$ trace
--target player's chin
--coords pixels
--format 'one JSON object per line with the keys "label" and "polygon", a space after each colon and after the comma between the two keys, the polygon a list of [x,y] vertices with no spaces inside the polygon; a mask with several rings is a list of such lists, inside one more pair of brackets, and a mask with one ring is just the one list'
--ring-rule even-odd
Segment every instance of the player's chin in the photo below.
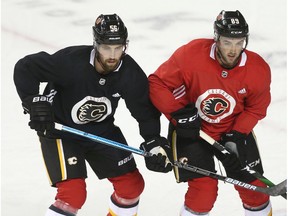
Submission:
{"label": "player's chin", "polygon": [[234,57],[229,57],[229,59],[228,57],[224,63],[223,61],[223,65],[227,68],[233,68],[237,63],[237,59]]}
{"label": "player's chin", "polygon": [[110,69],[114,69],[118,64],[118,62],[116,61],[108,61],[106,64],[106,66]]}

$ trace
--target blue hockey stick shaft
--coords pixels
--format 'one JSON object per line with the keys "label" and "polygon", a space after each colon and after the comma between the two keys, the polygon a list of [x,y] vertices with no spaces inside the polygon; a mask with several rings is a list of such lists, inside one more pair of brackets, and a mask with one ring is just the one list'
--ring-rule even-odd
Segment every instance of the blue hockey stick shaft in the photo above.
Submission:
{"label": "blue hockey stick shaft", "polygon": [[55,129],[72,133],[80,136],[85,137],[94,141],[110,146],[124,150],[129,151],[136,154],[144,156],[150,156],[153,155],[149,152],[144,152],[143,150],[132,147],[118,142],[114,141],[85,132],[81,131],[77,129],[62,125],[63,124],[55,123]]}

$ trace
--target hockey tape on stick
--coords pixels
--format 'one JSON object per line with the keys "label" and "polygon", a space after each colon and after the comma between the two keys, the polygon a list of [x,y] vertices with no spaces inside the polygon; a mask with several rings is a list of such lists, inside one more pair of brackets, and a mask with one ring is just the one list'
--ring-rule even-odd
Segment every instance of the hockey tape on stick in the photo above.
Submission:
{"label": "hockey tape on stick", "polygon": [[[200,137],[202,138],[211,145],[220,151],[224,154],[230,154],[230,152],[222,145],[211,137],[206,133],[204,131],[200,130]],[[252,169],[250,166],[246,165],[246,167],[242,169],[245,170],[251,174],[265,184],[270,187],[272,187],[276,185],[273,183],[268,179],[258,172]],[[286,192],[280,195],[282,196],[282,197],[286,199],[287,199],[287,194]]]}
{"label": "hockey tape on stick", "polygon": [[[186,170],[207,176],[241,187],[251,190],[261,192],[267,194],[271,196],[277,196],[282,194],[286,192],[287,188],[286,180],[277,185],[267,188],[260,187],[242,182],[238,180],[223,176],[210,171],[189,165],[188,164],[176,161],[173,165]],[[57,123],[55,123],[55,129],[66,132],[85,137],[96,142],[110,146],[143,156],[148,157],[152,155],[151,153],[129,146],[125,145],[121,143],[104,138],[76,129]]]}

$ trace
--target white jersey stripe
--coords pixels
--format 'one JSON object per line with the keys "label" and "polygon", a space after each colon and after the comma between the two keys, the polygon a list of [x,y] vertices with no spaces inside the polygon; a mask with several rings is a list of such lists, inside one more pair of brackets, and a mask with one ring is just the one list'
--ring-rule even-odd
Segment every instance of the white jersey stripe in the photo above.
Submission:
{"label": "white jersey stripe", "polygon": [[184,85],[182,85],[173,91],[173,97],[174,95],[175,99],[179,99],[180,98],[184,95],[186,94],[185,88],[186,89]]}

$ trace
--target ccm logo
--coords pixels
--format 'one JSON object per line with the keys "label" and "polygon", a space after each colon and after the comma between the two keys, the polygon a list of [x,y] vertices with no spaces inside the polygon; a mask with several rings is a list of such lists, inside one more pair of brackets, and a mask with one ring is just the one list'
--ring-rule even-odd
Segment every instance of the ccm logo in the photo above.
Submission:
{"label": "ccm logo", "polygon": [[195,115],[188,118],[179,119],[178,122],[178,123],[183,124],[188,123],[186,122],[191,122],[196,121],[194,120],[198,117],[198,113],[196,114]]}

